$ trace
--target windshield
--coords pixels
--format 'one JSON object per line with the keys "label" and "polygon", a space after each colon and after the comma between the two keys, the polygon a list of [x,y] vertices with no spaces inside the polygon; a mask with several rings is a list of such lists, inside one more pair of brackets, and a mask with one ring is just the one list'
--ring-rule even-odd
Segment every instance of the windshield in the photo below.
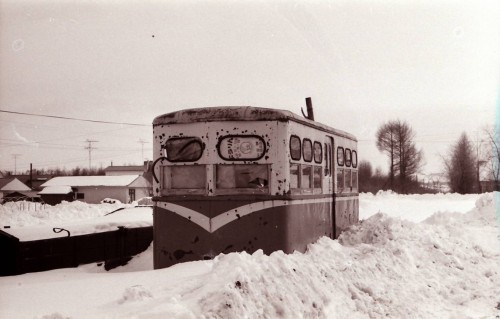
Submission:
{"label": "windshield", "polygon": [[172,162],[179,162],[183,161],[188,162],[196,161],[201,158],[203,152],[204,146],[200,138],[196,137],[180,137],[176,138],[171,138],[167,140],[164,146],[167,152],[167,159]]}

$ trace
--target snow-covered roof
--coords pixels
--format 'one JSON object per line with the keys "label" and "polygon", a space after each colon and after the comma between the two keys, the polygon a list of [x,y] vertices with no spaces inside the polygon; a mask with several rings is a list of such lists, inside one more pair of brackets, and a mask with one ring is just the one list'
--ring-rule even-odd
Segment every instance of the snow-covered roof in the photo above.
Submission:
{"label": "snow-covered roof", "polygon": [[48,181],[41,185],[41,187],[56,186],[70,186],[74,187],[95,186],[128,186],[140,176],[138,175],[120,175],[118,176],[68,176],[56,177]]}
{"label": "snow-covered roof", "polygon": [[71,186],[47,186],[49,187],[45,187],[42,191],[38,192],[38,194],[68,194],[72,192]]}
{"label": "snow-covered roof", "polygon": [[144,166],[142,165],[140,166],[110,166],[106,168],[105,167],[105,171],[144,171]]}
{"label": "snow-covered roof", "polygon": [[25,191],[30,191],[31,189],[26,185],[16,178],[0,178],[0,191],[16,191],[20,192]]}

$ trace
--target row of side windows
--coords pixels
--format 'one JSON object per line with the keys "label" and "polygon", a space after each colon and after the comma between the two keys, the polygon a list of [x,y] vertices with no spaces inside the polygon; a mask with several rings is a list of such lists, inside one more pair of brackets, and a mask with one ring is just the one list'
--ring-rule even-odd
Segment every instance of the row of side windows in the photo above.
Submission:
{"label": "row of side windows", "polygon": [[358,187],[358,172],[355,170],[338,168],[337,171],[337,191],[340,192],[344,191],[346,192],[350,192],[357,191]]}
{"label": "row of side windows", "polygon": [[357,152],[348,148],[343,149],[345,148],[339,146],[338,148],[337,146],[337,162],[338,166],[343,166],[356,168],[357,166]]}
{"label": "row of side windows", "polygon": [[322,144],[316,141],[312,142],[310,139],[306,138],[302,139],[295,135],[290,136],[290,154],[292,159],[297,161],[302,159],[306,162],[312,162],[314,159],[314,163],[321,164],[323,159],[323,153]]}
{"label": "row of side windows", "polygon": [[[312,164],[308,164],[290,163],[290,189],[300,189],[304,191],[316,189],[316,191],[321,190],[323,174],[326,176],[331,175],[331,161],[329,160],[331,157],[331,146],[325,142],[324,150],[322,143],[305,138],[301,139],[298,135],[290,135],[290,155],[292,160],[297,161],[302,160]],[[322,164],[325,160],[325,167],[318,165],[310,165],[313,164]]]}

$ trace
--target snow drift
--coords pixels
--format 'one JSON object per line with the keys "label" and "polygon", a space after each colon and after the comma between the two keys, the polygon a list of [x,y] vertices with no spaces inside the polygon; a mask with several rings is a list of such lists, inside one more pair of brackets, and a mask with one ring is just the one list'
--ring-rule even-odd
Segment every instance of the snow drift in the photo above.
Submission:
{"label": "snow drift", "polygon": [[[133,259],[128,265],[106,272],[101,265],[88,265],[74,269],[57,270],[14,277],[0,278],[0,317],[39,318],[492,318],[500,315],[500,244],[494,194],[478,195],[416,195],[406,196],[385,193],[376,195],[364,194],[360,196],[362,215],[367,217],[335,240],[324,238],[311,245],[306,253],[285,254],[278,251],[268,256],[259,251],[253,254],[239,253],[220,255],[213,260],[187,263],[160,270],[152,270],[152,248]],[[398,205],[406,211],[404,215],[397,210]],[[421,221],[415,223],[415,216],[420,216]],[[368,209],[375,212],[369,216]]]}

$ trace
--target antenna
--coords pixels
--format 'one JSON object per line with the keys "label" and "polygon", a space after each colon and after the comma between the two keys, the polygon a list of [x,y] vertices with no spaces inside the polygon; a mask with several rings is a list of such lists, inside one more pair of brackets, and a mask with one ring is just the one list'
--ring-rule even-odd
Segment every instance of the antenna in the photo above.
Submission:
{"label": "antenna", "polygon": [[14,159],[15,164],[14,175],[17,175],[17,157],[21,156],[23,154],[13,154],[11,155]]}
{"label": "antenna", "polygon": [[141,144],[141,160],[143,163],[144,159],[144,144],[149,142],[142,140],[144,139],[141,139],[137,142]]}
{"label": "antenna", "polygon": [[89,145],[84,148],[87,149],[88,149],[89,153],[89,172],[91,168],[91,153],[93,149],[97,149],[91,145],[93,144],[91,143],[99,142],[96,140],[91,140],[87,139],[85,142],[89,143],[87,144]]}

